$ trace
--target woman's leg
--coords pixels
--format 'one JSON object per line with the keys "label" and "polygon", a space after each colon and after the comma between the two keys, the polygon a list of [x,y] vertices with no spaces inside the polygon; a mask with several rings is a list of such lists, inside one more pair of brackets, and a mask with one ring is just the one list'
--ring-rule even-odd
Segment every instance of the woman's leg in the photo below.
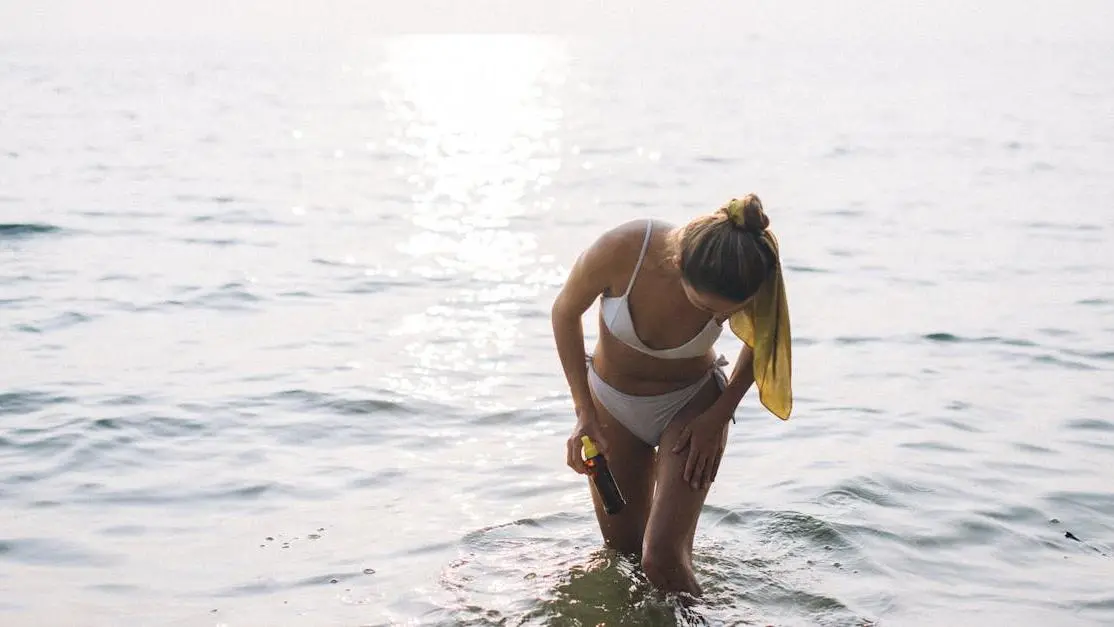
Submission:
{"label": "woman's leg", "polygon": [[707,494],[707,489],[694,490],[683,478],[683,471],[687,457],[687,449],[680,454],[673,453],[672,449],[683,426],[710,407],[722,392],[713,377],[671,422],[662,436],[654,470],[656,484],[643,543],[642,566],[651,583],[666,592],[685,592],[698,596],[702,593],[692,569],[692,548],[699,515]]}
{"label": "woman's leg", "polygon": [[602,433],[610,447],[607,463],[627,503],[619,513],[614,515],[607,514],[597,493],[588,478],[589,488],[594,502],[597,519],[606,545],[622,553],[637,555],[641,553],[653,490],[653,467],[654,453],[653,448],[634,435],[614,418],[593,394],[593,402]]}

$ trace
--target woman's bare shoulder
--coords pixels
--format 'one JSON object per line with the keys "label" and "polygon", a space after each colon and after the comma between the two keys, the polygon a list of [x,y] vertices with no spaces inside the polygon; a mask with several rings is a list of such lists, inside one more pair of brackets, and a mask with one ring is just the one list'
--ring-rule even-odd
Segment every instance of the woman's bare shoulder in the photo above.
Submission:
{"label": "woman's bare shoulder", "polygon": [[607,276],[606,282],[610,283],[615,277],[616,273],[629,272],[630,266],[640,253],[646,233],[646,219],[632,220],[614,225],[601,233],[580,252],[575,265],[583,272]]}
{"label": "woman's bare shoulder", "polygon": [[628,276],[634,260],[640,253],[646,230],[646,220],[632,220],[609,227],[597,236],[577,255],[557,302],[558,306],[569,311],[584,312],[596,296],[613,292],[617,284],[625,280],[623,276]]}
{"label": "woman's bare shoulder", "polygon": [[[598,267],[616,267],[624,271],[629,271],[629,266],[640,254],[645,240],[647,225],[647,219],[636,219],[620,223],[604,231],[582,252],[581,256],[589,259],[592,264]],[[653,232],[656,235],[662,223],[656,220],[650,220],[654,223]]]}

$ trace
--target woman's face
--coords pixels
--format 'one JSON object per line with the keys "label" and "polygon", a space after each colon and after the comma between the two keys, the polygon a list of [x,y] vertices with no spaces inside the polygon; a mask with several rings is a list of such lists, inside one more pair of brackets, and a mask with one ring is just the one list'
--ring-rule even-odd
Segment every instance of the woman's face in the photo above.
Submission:
{"label": "woman's face", "polygon": [[687,281],[682,280],[681,282],[687,297],[691,304],[697,308],[721,318],[727,317],[739,311],[745,306],[745,302],[737,302],[709,293],[698,291],[691,286]]}

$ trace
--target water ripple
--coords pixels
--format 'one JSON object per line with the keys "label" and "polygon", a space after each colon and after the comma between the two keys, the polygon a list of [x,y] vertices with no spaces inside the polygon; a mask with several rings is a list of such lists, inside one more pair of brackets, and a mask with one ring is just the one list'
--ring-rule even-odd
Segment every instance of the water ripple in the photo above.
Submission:
{"label": "water ripple", "polygon": [[95,316],[74,311],[70,311],[64,313],[55,315],[34,323],[25,323],[16,325],[15,329],[19,331],[27,333],[40,334],[64,329],[93,320]]}
{"label": "water ripple", "polygon": [[[184,48],[159,42],[113,44],[1,43],[0,92],[6,94],[0,204],[0,382],[0,561],[6,623],[51,623],[72,604],[89,624],[114,624],[121,607],[135,608],[135,622],[279,622],[421,624],[864,625],[878,618],[898,624],[1113,623],[1114,498],[1108,468],[1114,446],[1108,371],[1114,368],[1114,303],[1108,269],[1111,216],[1109,70],[1110,19],[1067,30],[1064,19],[1002,21],[992,12],[879,8],[898,30],[927,17],[947,45],[923,46],[896,31],[847,48],[822,69],[810,62],[853,33],[823,28],[804,36],[612,43],[528,37],[403,37],[292,56],[269,44]],[[757,422],[734,433],[744,441],[700,521],[693,558],[706,598],[676,599],[654,594],[637,563],[604,550],[581,482],[560,468],[571,403],[553,346],[548,308],[580,249],[615,221],[655,214],[676,223],[714,207],[739,170],[767,200],[789,259],[799,359],[799,423]],[[297,556],[265,531],[315,524],[324,516],[351,526],[347,539]],[[768,32],[785,36],[794,11],[770,4]],[[778,164],[811,163],[809,185],[796,185]],[[360,575],[359,553],[375,554],[380,576]],[[747,91],[722,89],[733,74],[750,77]],[[345,599],[346,585],[367,586],[366,601]],[[1007,34],[971,46],[967,33]],[[794,71],[764,70],[770,53]],[[1049,4],[1041,15],[1077,16]]]}
{"label": "water ripple", "polygon": [[9,560],[29,565],[48,566],[93,567],[110,567],[117,561],[102,554],[93,553],[71,543],[57,538],[28,538],[6,539],[0,538],[0,560]]}
{"label": "water ripple", "polygon": [[147,309],[174,306],[190,308],[212,309],[222,311],[253,310],[252,305],[265,301],[264,297],[251,291],[253,287],[250,283],[236,282],[230,282],[188,300],[168,300]]}
{"label": "water ripple", "polygon": [[413,415],[419,411],[414,405],[384,398],[353,398],[334,393],[328,393],[302,389],[290,389],[273,394],[260,400],[267,402],[275,402],[286,405],[292,405],[299,410],[318,411],[330,414],[349,415],[398,414]]}
{"label": "water ripple", "polygon": [[0,393],[0,415],[7,414],[26,414],[36,412],[54,405],[64,405],[74,402],[74,398],[66,396],[31,390],[32,391],[16,391]]}
{"label": "water ripple", "polygon": [[520,520],[471,532],[463,537],[459,548],[460,556],[446,565],[441,574],[440,585],[455,598],[456,603],[429,617],[438,624],[467,625],[501,624],[512,620],[517,624],[549,624],[555,621],[568,621],[578,624],[602,624],[676,625],[677,606],[656,597],[635,563],[610,551],[598,547],[591,537],[584,516],[555,515]]}
{"label": "water ripple", "polygon": [[279,481],[260,481],[256,482],[227,481],[205,488],[177,488],[165,485],[147,488],[128,488],[114,489],[100,483],[92,482],[86,485],[79,496],[73,497],[72,502],[82,504],[104,504],[138,506],[161,506],[180,505],[184,506],[228,504],[233,503],[242,508],[245,502],[282,497],[297,500],[315,501],[328,499],[336,494],[331,490],[314,490]]}
{"label": "water ripple", "polygon": [[62,228],[54,225],[39,223],[0,223],[0,240],[9,239],[17,239],[56,233],[60,233]]}
{"label": "water ripple", "polygon": [[998,344],[1007,346],[1030,347],[1034,347],[1039,345],[1031,341],[1018,338],[1014,338],[995,336],[971,337],[964,337],[945,332],[925,334],[922,338],[929,341],[947,343],[959,343]]}
{"label": "water ripple", "polygon": [[334,585],[352,581],[375,574],[366,570],[359,570],[330,572],[297,579],[282,580],[270,578],[261,581],[239,584],[212,592],[206,595],[215,598],[233,598],[249,596],[268,595],[282,591],[290,591],[310,587]]}
{"label": "water ripple", "polygon": [[1114,432],[1114,421],[1108,419],[1098,418],[1082,418],[1069,421],[1064,426],[1069,429],[1086,431],[1109,432]]}

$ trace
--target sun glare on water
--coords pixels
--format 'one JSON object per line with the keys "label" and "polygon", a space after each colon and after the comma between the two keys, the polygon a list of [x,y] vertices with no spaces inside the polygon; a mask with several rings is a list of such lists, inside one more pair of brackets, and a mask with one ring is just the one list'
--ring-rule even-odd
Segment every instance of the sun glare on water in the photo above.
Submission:
{"label": "sun glare on water", "polygon": [[512,351],[520,334],[518,311],[537,291],[535,277],[538,263],[534,231],[515,219],[548,209],[544,191],[561,162],[558,131],[563,115],[553,89],[561,82],[564,65],[563,49],[553,40],[526,36],[478,35],[401,37],[387,43],[385,66],[392,85],[382,95],[395,129],[389,147],[410,157],[398,172],[413,188],[411,218],[415,228],[398,249],[411,258],[415,274],[444,286],[439,301],[403,320],[393,333],[413,340],[406,345],[415,367],[409,372],[400,372],[392,383],[405,392],[459,399],[462,393],[477,398],[490,396],[503,377],[504,356]]}

